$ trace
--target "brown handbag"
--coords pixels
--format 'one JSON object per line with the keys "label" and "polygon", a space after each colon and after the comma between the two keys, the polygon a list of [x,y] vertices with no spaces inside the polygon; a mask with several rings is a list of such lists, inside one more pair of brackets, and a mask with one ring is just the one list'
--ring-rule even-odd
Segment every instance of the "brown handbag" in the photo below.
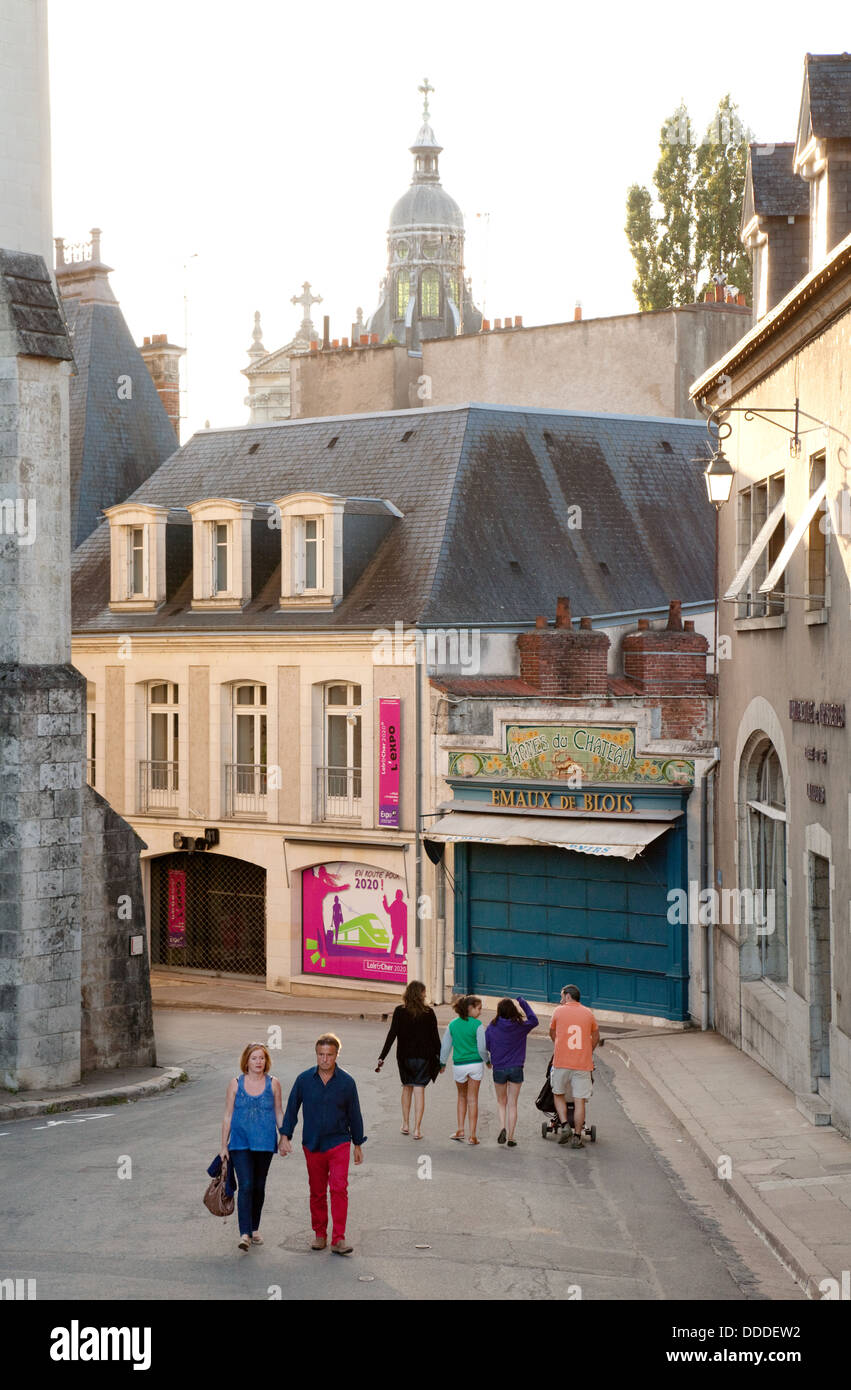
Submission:
{"label": "brown handbag", "polygon": [[223,1161],[219,1174],[211,1179],[203,1197],[203,1203],[212,1214],[219,1217],[227,1217],[233,1213],[235,1204],[234,1196],[226,1196],[225,1187],[227,1165]]}

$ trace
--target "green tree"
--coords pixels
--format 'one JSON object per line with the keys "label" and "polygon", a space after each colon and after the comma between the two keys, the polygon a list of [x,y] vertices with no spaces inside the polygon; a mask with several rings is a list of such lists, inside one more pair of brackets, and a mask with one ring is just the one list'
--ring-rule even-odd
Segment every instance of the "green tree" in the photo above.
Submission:
{"label": "green tree", "polygon": [[650,190],[637,184],[628,188],[626,233],[638,273],[632,286],[640,309],[659,309],[690,303],[701,297],[713,274],[719,271],[750,298],[751,274],[748,257],[738,240],[749,135],[743,128],[729,94],[722,99],[701,144],[695,143],[686,106],[682,101],[660,132],[660,156],[654,175],[658,216]]}

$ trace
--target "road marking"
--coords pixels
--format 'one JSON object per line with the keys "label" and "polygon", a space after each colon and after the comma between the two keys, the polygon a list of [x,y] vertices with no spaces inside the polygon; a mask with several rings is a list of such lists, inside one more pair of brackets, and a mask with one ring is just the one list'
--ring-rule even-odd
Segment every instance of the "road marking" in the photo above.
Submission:
{"label": "road marking", "polygon": [[113,1118],[114,1116],[107,1114],[103,1115],[87,1115],[76,1118],[59,1120],[48,1120],[46,1125],[34,1126],[34,1130],[43,1130],[61,1125],[76,1123],[84,1123],[88,1120],[92,1119]]}

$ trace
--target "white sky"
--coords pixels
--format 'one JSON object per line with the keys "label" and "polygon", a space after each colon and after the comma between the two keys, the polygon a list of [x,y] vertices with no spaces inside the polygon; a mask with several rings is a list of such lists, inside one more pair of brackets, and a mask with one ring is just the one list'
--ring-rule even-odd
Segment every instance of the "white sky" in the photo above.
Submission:
{"label": "white sky", "polygon": [[264,345],[269,351],[292,338],[302,313],[289,302],[306,278],[323,297],[313,322],[330,313],[332,337],[347,336],[358,304],[367,318],[376,306],[389,212],[410,182],[412,142],[420,122],[422,77],[432,83],[431,120],[440,144],[442,184],[464,210],[474,296],[492,318],[522,314],[526,325],[570,319],[578,298],[586,318],[632,311],[633,266],[623,231],[628,184],[650,181],[658,153],[659,128],[683,97],[701,131],[728,90],[758,140],[795,139],[805,52],[843,52],[851,34],[848,4],[838,0],[708,9],[680,1],[575,6],[564,0],[503,5],[494,0],[433,0],[425,7],[374,0],[293,4],[291,0],[50,0],[54,232],[73,242],[100,225],[113,288],[136,340],[159,331],[190,348],[183,438],[206,421],[229,426],[247,421],[245,367],[255,309],[261,309]]}

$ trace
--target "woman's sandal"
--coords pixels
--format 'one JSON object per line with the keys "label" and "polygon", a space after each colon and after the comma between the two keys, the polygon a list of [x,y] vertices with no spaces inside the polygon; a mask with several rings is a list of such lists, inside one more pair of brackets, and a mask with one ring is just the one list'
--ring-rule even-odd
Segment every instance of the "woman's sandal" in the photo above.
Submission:
{"label": "woman's sandal", "polygon": [[264,1241],[261,1235],[254,1233],[251,1238],[251,1243],[255,1245],[263,1245]]}
{"label": "woman's sandal", "polygon": [[408,1127],[402,1126],[400,1129],[400,1133],[407,1136],[410,1132]]}
{"label": "woman's sandal", "polygon": [[465,1137],[464,1131],[457,1131],[452,1135],[451,1134],[450,1139],[460,1142],[463,1142]]}
{"label": "woman's sandal", "polygon": [[479,1145],[480,1141],[477,1137],[473,1136],[467,1141],[469,1145]]}
{"label": "woman's sandal", "polygon": [[420,1140],[424,1137],[421,1132],[415,1131],[413,1136],[416,1140]]}

